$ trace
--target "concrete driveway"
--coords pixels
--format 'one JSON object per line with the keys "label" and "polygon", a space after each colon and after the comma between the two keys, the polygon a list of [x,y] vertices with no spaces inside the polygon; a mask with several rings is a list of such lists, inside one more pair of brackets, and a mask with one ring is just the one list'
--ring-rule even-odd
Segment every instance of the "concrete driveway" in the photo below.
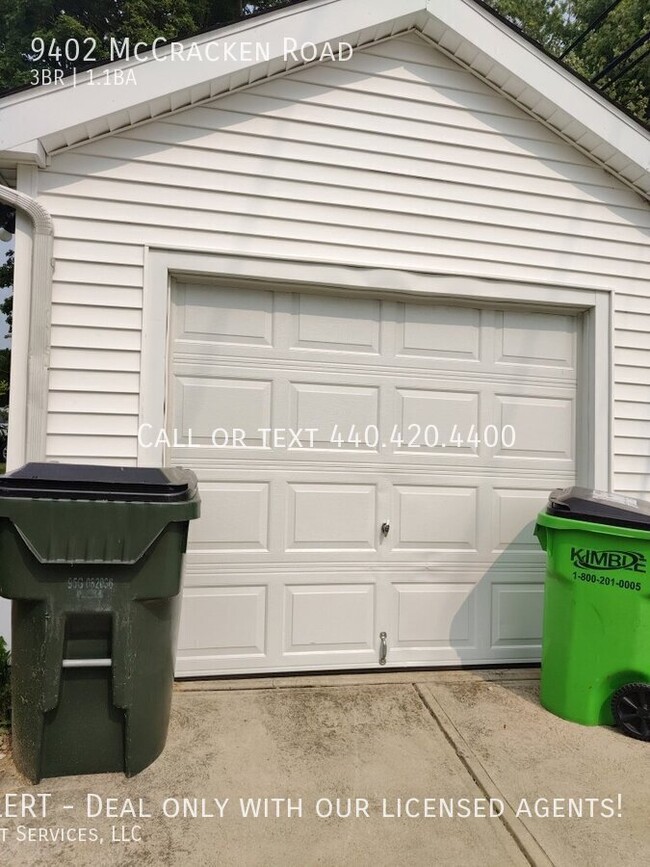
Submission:
{"label": "concrete driveway", "polygon": [[[650,747],[606,728],[587,728],[562,721],[542,710],[537,700],[538,671],[521,669],[472,672],[421,672],[178,683],[170,734],[165,752],[150,768],[131,780],[115,774],[51,779],[32,787],[17,774],[7,754],[0,760],[0,850],[4,864],[47,865],[57,855],[65,865],[197,865],[287,867],[366,865],[497,867],[508,865],[637,865],[650,857],[650,827],[647,796]],[[10,816],[23,811],[30,803],[36,816]]]}

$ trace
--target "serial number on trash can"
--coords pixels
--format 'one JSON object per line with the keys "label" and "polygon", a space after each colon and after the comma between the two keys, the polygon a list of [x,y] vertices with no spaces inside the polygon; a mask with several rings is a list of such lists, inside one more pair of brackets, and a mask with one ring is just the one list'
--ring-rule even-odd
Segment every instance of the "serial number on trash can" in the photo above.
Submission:
{"label": "serial number on trash can", "polygon": [[609,576],[597,575],[592,573],[573,571],[574,580],[578,580],[589,583],[618,588],[626,590],[641,591],[642,587],[641,582],[624,579],[617,579]]}
{"label": "serial number on trash can", "polygon": [[112,578],[96,577],[73,577],[68,579],[67,589],[84,592],[98,592],[109,591],[113,589],[114,582]]}

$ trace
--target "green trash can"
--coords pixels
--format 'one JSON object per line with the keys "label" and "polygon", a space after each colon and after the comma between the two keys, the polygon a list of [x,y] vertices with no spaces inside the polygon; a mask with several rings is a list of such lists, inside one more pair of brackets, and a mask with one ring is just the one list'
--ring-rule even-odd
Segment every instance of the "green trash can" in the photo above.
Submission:
{"label": "green trash can", "polygon": [[188,470],[31,463],[0,479],[0,595],[12,600],[12,746],[16,767],[33,782],[52,776],[120,771],[130,776],[146,768],[161,752],[165,743],[170,710],[183,555],[186,549],[188,522],[199,515],[200,502],[195,475]]}
{"label": "green trash can", "polygon": [[614,494],[577,487],[552,491],[546,510],[538,515],[535,533],[548,558],[545,584],[540,697],[543,706],[562,718],[587,725],[620,725],[627,734],[642,740],[650,740],[650,578],[648,572],[650,553],[650,504]]}

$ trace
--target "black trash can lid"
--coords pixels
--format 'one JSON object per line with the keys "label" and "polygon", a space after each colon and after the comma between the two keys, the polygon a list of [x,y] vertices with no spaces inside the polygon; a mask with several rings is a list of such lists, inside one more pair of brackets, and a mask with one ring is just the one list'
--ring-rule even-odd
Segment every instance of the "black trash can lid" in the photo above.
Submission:
{"label": "black trash can lid", "polygon": [[551,492],[546,510],[547,514],[563,518],[650,531],[650,503],[643,500],[603,491],[574,486],[563,489],[557,489]]}
{"label": "black trash can lid", "polygon": [[0,497],[119,501],[162,502],[188,501],[194,495],[197,484],[196,475],[191,471],[180,468],[149,468],[33,462],[26,464],[18,470],[0,477]]}

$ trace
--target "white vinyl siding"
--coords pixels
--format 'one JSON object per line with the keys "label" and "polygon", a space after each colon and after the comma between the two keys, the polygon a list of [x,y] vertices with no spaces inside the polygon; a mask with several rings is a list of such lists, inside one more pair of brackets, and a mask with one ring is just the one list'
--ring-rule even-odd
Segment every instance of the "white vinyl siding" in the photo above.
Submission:
{"label": "white vinyl siding", "polygon": [[122,464],[135,464],[138,425],[140,353],[142,318],[143,247],[58,239],[55,244],[56,276],[53,286],[50,390],[48,420],[48,458],[54,460]]}
{"label": "white vinyl siding", "polygon": [[[628,493],[650,494],[650,461],[644,412],[650,384],[649,354],[650,212],[642,199],[561,138],[415,35],[406,35],[358,52],[350,62],[317,65],[53,156],[50,167],[39,173],[39,198],[54,217],[56,270],[53,291],[52,363],[48,458],[136,462],[136,411],[132,399],[139,390],[140,309],[146,245],[346,264],[361,267],[461,275],[542,285],[602,289],[614,291],[614,487]],[[95,399],[114,393],[114,409]],[[57,395],[82,395],[70,403]]]}
{"label": "white vinyl siding", "polygon": [[620,492],[650,500],[650,302],[647,297],[618,294],[616,298],[616,307],[614,339],[614,354],[617,386],[615,392],[614,443],[614,488]]}

